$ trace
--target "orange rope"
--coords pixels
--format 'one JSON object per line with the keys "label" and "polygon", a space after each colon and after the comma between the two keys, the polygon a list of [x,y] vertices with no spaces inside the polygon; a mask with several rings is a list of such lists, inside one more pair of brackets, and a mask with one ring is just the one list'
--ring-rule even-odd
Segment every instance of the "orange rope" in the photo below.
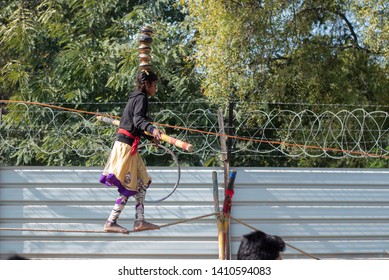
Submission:
{"label": "orange rope", "polygon": [[[183,127],[174,125],[154,123],[155,125],[193,132],[217,136],[222,136],[230,138],[235,139],[254,142],[261,143],[266,143],[270,144],[281,145],[291,147],[296,147],[306,149],[306,148],[323,150],[324,151],[338,152],[345,153],[354,154],[372,157],[376,157],[385,159],[389,159],[389,156],[382,155],[360,151],[345,150],[336,148],[325,148],[318,146],[298,144],[289,143],[281,141],[263,140],[225,134],[221,133],[205,131],[196,129]],[[0,103],[21,103],[46,107],[52,108],[91,115],[109,117],[119,119],[121,118],[118,116],[112,116],[105,114],[69,108],[37,102],[29,101],[5,100],[0,100]]]}
{"label": "orange rope", "polygon": [[121,119],[117,116],[111,116],[107,114],[93,112],[82,110],[75,109],[58,106],[49,104],[31,101],[27,101],[9,100],[0,100],[0,103],[20,103],[32,105],[37,105],[39,106],[52,108],[61,110],[79,113],[92,115],[99,116],[115,118]]}
{"label": "orange rope", "polygon": [[326,151],[340,152],[363,155],[367,156],[385,158],[389,158],[389,156],[384,156],[382,155],[369,153],[365,152],[348,150],[333,148],[324,148],[319,146],[315,146],[289,143],[281,141],[265,140],[256,139],[230,135],[226,134],[218,133],[214,132],[210,132],[194,129],[171,125],[165,124],[156,124],[161,126],[174,128],[183,130],[187,130],[192,132],[196,132],[218,136],[222,136],[234,139],[249,141],[256,142],[272,144],[281,145],[292,147],[309,148],[314,149],[318,149]]}

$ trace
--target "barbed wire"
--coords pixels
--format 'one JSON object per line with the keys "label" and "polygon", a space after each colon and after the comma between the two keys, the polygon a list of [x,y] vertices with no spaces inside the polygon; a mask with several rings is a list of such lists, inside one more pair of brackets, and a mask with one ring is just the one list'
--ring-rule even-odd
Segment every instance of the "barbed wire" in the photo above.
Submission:
{"label": "barbed wire", "polygon": [[[389,116],[387,112],[378,110],[369,112],[361,108],[352,110],[324,111],[319,113],[309,110],[296,111],[279,109],[270,111],[260,110],[246,111],[238,110],[234,111],[233,128],[233,135],[224,135],[233,139],[233,154],[248,155],[284,156],[293,158],[302,157],[358,158],[362,157],[389,158]],[[3,147],[16,152],[27,144],[32,148],[43,154],[51,155],[65,151],[86,158],[94,156],[98,152],[108,153],[117,130],[114,126],[96,121],[95,116],[104,114],[64,108],[57,106],[30,104],[26,102],[14,103],[13,109],[18,111],[18,119],[15,124],[4,115],[0,129],[0,139]],[[193,144],[195,148],[194,153],[199,155],[212,154],[220,154],[220,136],[224,133],[218,124],[217,111],[210,109],[196,109],[189,112],[181,112],[177,110],[165,109],[153,114],[153,120],[155,124],[165,129],[167,134]],[[176,153],[190,154],[172,145],[171,149]]]}

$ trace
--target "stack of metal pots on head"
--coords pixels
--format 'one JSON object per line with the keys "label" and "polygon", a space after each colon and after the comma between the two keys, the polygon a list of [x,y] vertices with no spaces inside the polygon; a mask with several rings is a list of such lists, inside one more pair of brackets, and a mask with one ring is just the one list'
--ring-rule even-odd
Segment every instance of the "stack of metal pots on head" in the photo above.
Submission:
{"label": "stack of metal pots on head", "polygon": [[141,33],[139,37],[139,42],[140,44],[138,48],[138,58],[140,63],[139,66],[139,70],[151,71],[152,70],[152,66],[151,61],[152,60],[151,53],[151,46],[150,46],[153,40],[152,38],[153,30],[150,26],[146,26],[141,29]]}

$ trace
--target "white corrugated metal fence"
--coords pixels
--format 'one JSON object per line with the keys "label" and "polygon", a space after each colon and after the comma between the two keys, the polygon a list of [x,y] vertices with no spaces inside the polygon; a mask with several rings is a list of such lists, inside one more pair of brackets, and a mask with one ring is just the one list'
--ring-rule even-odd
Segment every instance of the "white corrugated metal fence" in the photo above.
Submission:
{"label": "white corrugated metal fence", "polygon": [[[287,243],[322,259],[335,258],[353,259],[360,258],[389,258],[389,169],[324,169],[236,168],[237,174],[231,216],[243,222],[269,233],[282,236]],[[0,169],[0,228],[10,228],[61,229],[87,231],[92,230],[101,231],[117,197],[116,190],[97,183],[102,168],[54,167],[9,167]],[[158,231],[148,231],[132,233],[128,235],[105,233],[75,232],[47,232],[0,230],[0,253],[3,259],[14,252],[30,258],[44,259],[55,258],[209,258],[218,259],[218,247],[216,221],[213,216],[164,227]],[[165,225],[213,213],[212,171],[216,170],[218,174],[220,199],[223,199],[223,171],[218,168],[181,168],[181,180],[177,191],[162,203],[146,203],[146,218],[156,224]],[[149,193],[149,199],[157,199],[166,195],[177,180],[177,170],[173,168],[153,168],[148,169],[153,179],[152,189]],[[252,231],[246,226],[232,221],[231,229],[232,253],[234,259],[242,235]],[[120,224],[131,229],[134,215],[134,200],[130,199],[119,220]],[[310,258],[288,247],[284,258]]]}

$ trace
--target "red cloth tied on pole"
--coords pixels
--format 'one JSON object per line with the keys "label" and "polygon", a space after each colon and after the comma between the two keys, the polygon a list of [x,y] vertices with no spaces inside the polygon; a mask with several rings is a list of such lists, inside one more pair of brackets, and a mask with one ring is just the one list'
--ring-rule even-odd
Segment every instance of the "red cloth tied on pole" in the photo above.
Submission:
{"label": "red cloth tied on pole", "polygon": [[230,214],[232,205],[231,206],[232,200],[232,198],[234,194],[234,183],[236,176],[236,171],[230,171],[229,177],[229,181],[227,186],[225,190],[225,197],[222,211],[224,215],[229,215]]}
{"label": "red cloth tied on pole", "polygon": [[225,197],[223,205],[223,212],[225,215],[229,215],[231,211],[232,203],[232,199],[234,192],[233,190],[227,189],[225,192]]}

